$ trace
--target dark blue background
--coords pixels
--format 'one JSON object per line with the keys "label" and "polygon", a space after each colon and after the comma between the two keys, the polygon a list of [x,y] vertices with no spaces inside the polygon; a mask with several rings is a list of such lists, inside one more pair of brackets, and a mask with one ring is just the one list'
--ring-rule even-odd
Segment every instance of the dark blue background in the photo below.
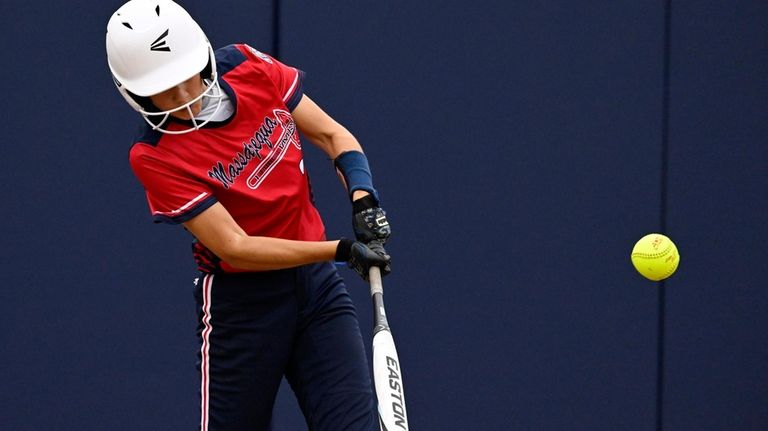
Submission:
{"label": "dark blue background", "polygon": [[[190,0],[181,2],[198,20],[215,46],[245,41],[308,72],[305,92],[354,133],[366,149],[395,233],[390,245],[395,271],[386,281],[388,310],[404,370],[410,426],[415,430],[768,430],[768,317],[767,262],[768,158],[768,3],[761,1],[572,1],[312,2],[282,1],[275,17],[272,2]],[[140,121],[115,91],[105,62],[104,37],[107,19],[122,2],[4,0],[0,8],[3,71],[2,216],[2,365],[0,369],[0,419],[7,430],[193,430],[198,422],[195,322],[189,237],[182,229],[152,224],[141,189],[126,161],[129,142]],[[630,248],[643,234],[664,229],[679,246],[683,260],[676,276],[660,286],[640,278],[629,263]],[[317,149],[305,147],[319,207],[332,237],[350,234],[349,206],[328,160]],[[302,429],[303,421],[286,387],[275,410],[277,429]],[[345,269],[365,333],[371,326],[365,284]]]}

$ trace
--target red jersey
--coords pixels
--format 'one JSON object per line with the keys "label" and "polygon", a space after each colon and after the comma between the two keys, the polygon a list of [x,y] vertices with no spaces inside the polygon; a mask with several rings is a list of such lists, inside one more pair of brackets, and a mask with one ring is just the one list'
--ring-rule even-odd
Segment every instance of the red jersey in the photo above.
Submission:
{"label": "red jersey", "polygon": [[[290,112],[297,106],[302,96],[303,72],[288,66],[244,44],[227,46],[216,51],[219,84],[234,105],[235,111],[225,122],[210,122],[198,130],[183,134],[166,134],[146,128],[130,149],[130,162],[134,172],[144,187],[151,212],[156,222],[178,224],[189,220],[217,202],[222,204],[247,234],[296,240],[323,241],[325,234],[323,223],[312,201],[308,179],[303,164],[303,155],[297,129]],[[169,124],[168,129],[187,127],[188,122],[173,120],[181,124]],[[198,244],[195,252],[200,255],[213,254]],[[238,271],[222,262],[221,270]]]}

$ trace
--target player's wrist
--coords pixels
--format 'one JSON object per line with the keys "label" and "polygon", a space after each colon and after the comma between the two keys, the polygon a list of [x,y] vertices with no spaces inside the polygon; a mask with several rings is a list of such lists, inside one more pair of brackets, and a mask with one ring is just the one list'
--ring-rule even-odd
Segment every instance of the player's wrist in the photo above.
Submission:
{"label": "player's wrist", "polygon": [[370,194],[368,191],[358,189],[351,193],[351,201],[355,201],[364,197]]}

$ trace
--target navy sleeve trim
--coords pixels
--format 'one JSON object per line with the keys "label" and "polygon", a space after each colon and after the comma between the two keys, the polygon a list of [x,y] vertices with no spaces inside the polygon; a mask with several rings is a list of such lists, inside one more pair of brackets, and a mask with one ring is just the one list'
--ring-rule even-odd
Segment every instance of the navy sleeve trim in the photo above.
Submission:
{"label": "navy sleeve trim", "polygon": [[286,102],[286,106],[291,113],[296,107],[297,107],[303,96],[303,82],[305,78],[305,72],[297,69],[298,74],[296,86],[292,94]]}
{"label": "navy sleeve trim", "polygon": [[164,223],[176,225],[186,222],[195,217],[218,202],[217,198],[213,194],[197,204],[188,211],[173,217],[160,214],[156,214],[153,218],[155,223]]}

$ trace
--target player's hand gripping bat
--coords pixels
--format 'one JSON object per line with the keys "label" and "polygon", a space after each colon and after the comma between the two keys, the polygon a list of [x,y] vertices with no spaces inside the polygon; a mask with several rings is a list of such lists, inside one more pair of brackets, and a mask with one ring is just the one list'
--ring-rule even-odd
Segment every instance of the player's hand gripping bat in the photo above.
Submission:
{"label": "player's hand gripping bat", "polygon": [[393,338],[386,317],[383,299],[383,289],[380,267],[371,267],[369,271],[370,290],[373,304],[374,327],[373,331],[372,348],[374,384],[378,401],[378,409],[381,431],[408,431],[408,427],[402,377],[399,360]]}

